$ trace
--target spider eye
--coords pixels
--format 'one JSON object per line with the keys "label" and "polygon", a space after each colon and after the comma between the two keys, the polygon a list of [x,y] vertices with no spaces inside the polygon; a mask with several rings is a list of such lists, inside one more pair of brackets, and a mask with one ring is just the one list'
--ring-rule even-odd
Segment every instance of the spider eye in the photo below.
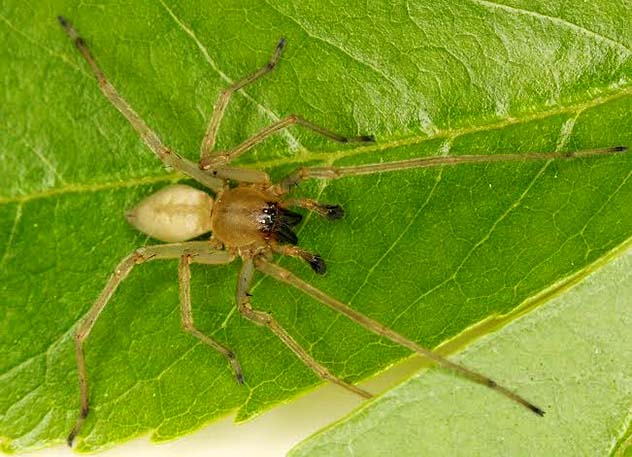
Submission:
{"label": "spider eye", "polygon": [[261,231],[265,233],[269,233],[274,231],[274,227],[276,223],[277,209],[273,203],[268,203],[257,217],[257,221],[259,225]]}

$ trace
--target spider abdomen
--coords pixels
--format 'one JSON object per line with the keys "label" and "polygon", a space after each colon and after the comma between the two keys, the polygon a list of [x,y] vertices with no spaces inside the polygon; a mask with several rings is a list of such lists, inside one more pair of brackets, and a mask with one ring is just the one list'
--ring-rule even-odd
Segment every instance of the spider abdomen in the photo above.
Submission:
{"label": "spider abdomen", "polygon": [[141,201],[136,207],[126,213],[127,219],[135,228],[152,237],[165,242],[179,242],[189,240],[208,232],[211,230],[211,216],[213,208],[213,200],[207,193],[186,185],[176,184],[160,190]]}

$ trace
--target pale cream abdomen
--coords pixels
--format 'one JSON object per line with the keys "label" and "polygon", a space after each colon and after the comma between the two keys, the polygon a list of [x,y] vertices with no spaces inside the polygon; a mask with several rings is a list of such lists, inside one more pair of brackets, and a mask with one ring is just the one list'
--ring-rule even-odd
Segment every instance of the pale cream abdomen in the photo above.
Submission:
{"label": "pale cream abdomen", "polygon": [[143,200],[134,208],[126,214],[128,221],[141,232],[159,240],[169,242],[182,242],[196,237],[211,231],[211,215],[213,208],[213,199],[206,193],[186,185],[177,184],[165,188],[151,195]]}

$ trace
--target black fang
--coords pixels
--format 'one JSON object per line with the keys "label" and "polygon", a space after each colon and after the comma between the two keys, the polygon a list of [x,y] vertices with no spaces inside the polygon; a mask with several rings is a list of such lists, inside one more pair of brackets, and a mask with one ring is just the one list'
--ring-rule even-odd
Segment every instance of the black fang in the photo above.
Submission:
{"label": "black fang", "polygon": [[259,220],[262,232],[271,234],[277,242],[295,245],[298,243],[298,239],[292,228],[299,224],[302,219],[302,215],[291,211],[281,207],[276,203],[270,202],[263,210],[262,216]]}
{"label": "black fang", "polygon": [[279,207],[278,212],[281,222],[289,226],[289,227],[293,227],[299,224],[302,219],[302,215],[291,211],[281,207]]}

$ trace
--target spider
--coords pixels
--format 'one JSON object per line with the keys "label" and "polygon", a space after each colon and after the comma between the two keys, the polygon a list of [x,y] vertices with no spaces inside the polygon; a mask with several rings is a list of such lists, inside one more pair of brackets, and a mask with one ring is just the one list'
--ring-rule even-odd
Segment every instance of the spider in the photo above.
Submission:
{"label": "spider", "polygon": [[[223,90],[216,103],[202,143],[200,161],[195,163],[179,155],[164,145],[158,136],[119,94],[103,73],[84,41],[66,18],[59,16],[58,21],[89,65],[103,94],[124,116],[154,154],[166,165],[183,173],[209,189],[215,196],[183,184],[169,186],[144,199],[126,215],[129,222],[140,231],[156,239],[168,243],[140,247],[119,262],[101,293],[75,331],[75,344],[80,390],[80,410],[76,422],[66,440],[71,447],[89,413],[88,379],[83,346],[100,314],[120,284],[137,264],[162,259],[179,259],[181,327],[224,356],[230,366],[238,384],[245,382],[242,369],[234,353],[228,347],[197,329],[192,314],[190,291],[190,263],[222,265],[241,257],[242,263],[237,282],[236,303],[238,311],[247,319],[272,331],[289,349],[321,378],[334,383],[364,398],[371,398],[370,393],[338,377],[317,361],[269,314],[252,307],[249,291],[255,269],[296,288],[376,334],[407,348],[471,380],[495,390],[540,416],[545,415],[543,410],[521,396],[487,377],[443,357],[353,309],[272,262],[274,253],[304,259],[317,275],[326,273],[326,264],[321,256],[298,247],[298,240],[294,230],[303,217],[289,208],[300,207],[333,221],[344,217],[344,211],[339,205],[322,203],[308,198],[288,198],[289,191],[303,181],[311,179],[331,179],[417,168],[485,162],[541,160],[606,155],[627,151],[625,146],[580,151],[515,154],[443,156],[343,167],[328,166],[299,168],[274,184],[264,171],[229,166],[231,162],[276,132],[295,124],[339,143],[369,143],[375,140],[369,135],[346,137],[313,123],[294,113],[263,129],[230,151],[215,151],[216,136],[224,113],[232,94],[273,70],[280,59],[286,43],[285,39],[280,39],[269,62],[258,70]],[[211,232],[211,237],[203,241],[189,241]]]}

